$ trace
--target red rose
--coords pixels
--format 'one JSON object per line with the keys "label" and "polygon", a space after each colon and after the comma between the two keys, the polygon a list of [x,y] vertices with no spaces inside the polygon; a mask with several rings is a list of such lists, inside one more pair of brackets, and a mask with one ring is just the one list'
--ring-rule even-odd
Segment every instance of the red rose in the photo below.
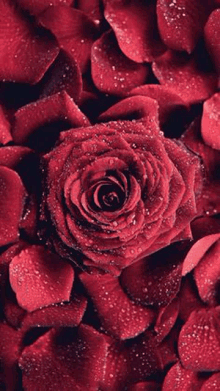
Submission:
{"label": "red rose", "polygon": [[220,142],[219,121],[220,99],[219,87],[220,65],[220,0],[9,0],[0,0],[0,300],[0,389],[37,391],[171,391],[220,391]]}
{"label": "red rose", "polygon": [[[201,190],[201,175],[199,159],[187,150],[182,143],[165,138],[159,130],[155,116],[150,114],[144,121],[119,121],[71,130],[61,134],[58,146],[44,157],[46,170],[46,183],[44,199],[45,213],[48,213],[52,230],[51,240],[57,251],[71,259],[76,260],[77,256],[73,250],[77,250],[90,259],[85,261],[85,265],[96,265],[108,269],[110,265],[120,269],[130,264],[134,261],[163,247],[174,241],[191,237],[189,222],[196,216],[196,198]],[[148,101],[153,109],[155,102],[149,99]]]}

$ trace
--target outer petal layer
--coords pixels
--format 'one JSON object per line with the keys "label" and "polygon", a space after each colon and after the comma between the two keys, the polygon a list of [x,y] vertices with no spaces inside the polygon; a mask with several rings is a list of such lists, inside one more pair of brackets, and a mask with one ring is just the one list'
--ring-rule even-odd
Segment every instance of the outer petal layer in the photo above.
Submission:
{"label": "outer petal layer", "polygon": [[33,311],[41,307],[60,302],[69,300],[74,277],[73,268],[59,257],[47,251],[42,247],[38,246],[31,246],[20,252],[10,263],[10,281],[12,288],[15,292],[19,303],[21,307],[29,311]]}
{"label": "outer petal layer", "polygon": [[42,35],[36,32],[33,26],[19,12],[10,0],[5,0],[0,2],[0,44],[1,48],[0,59],[0,80],[14,81],[33,84],[38,82],[43,76],[60,51],[54,39],[44,30]]}

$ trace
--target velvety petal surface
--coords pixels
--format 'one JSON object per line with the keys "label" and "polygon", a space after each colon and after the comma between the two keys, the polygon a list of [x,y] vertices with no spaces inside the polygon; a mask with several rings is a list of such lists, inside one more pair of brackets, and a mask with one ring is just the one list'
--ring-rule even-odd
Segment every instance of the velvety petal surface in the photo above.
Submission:
{"label": "velvety petal surface", "polygon": [[211,7],[209,1],[192,0],[157,0],[157,15],[158,25],[161,37],[166,45],[170,48],[176,50],[184,50],[191,54],[197,42],[198,38],[202,35],[204,24],[208,16],[208,13]]}
{"label": "velvety petal surface", "polygon": [[204,103],[203,110],[202,120],[201,125],[201,132],[203,139],[205,143],[206,144],[212,148],[219,150],[220,150],[220,93],[217,93],[214,95]]}
{"label": "velvety petal surface", "polygon": [[55,40],[44,30],[40,32],[36,30],[34,26],[24,17],[10,0],[3,0],[0,5],[0,43],[1,47],[0,60],[0,80],[13,81],[33,84],[38,82],[43,76],[58,54],[59,49]]}
{"label": "velvety petal surface", "polygon": [[19,364],[22,371],[23,385],[24,389],[39,388],[43,391],[53,391],[55,388],[62,389],[65,383],[65,391],[71,391],[75,390],[80,391],[97,390],[104,374],[105,362],[108,346],[105,337],[87,325],[81,325],[78,329],[66,328],[59,330],[52,329],[40,338],[33,344],[25,348],[22,353]]}
{"label": "velvety petal surface", "polygon": [[218,74],[220,74],[220,49],[219,45],[220,37],[220,9],[215,9],[211,14],[205,26],[205,28],[204,32],[206,45],[209,52],[214,62]]}
{"label": "velvety petal surface", "polygon": [[102,35],[93,45],[91,54],[92,76],[94,83],[99,90],[103,92],[119,95],[122,95],[133,88],[144,83],[146,80],[148,73],[148,68],[146,65],[138,64],[128,58],[122,53],[112,32],[111,31]]}
{"label": "velvety petal surface", "polygon": [[200,391],[202,383],[203,383],[203,379],[199,377],[199,374],[191,370],[186,369],[182,366],[180,362],[179,362],[172,366],[171,368],[167,374],[164,380],[163,384],[162,391],[170,391],[171,389],[174,391]]}
{"label": "velvety petal surface", "polygon": [[1,202],[0,215],[0,246],[6,245],[15,241],[19,238],[19,226],[21,221],[24,205],[26,194],[22,181],[18,174],[14,171],[6,167],[2,166],[0,168],[0,196]]}
{"label": "velvety petal surface", "polygon": [[17,368],[17,361],[19,357],[20,353],[21,341],[21,332],[16,330],[5,323],[0,323],[0,331],[1,335],[0,342],[0,352],[1,372],[3,383],[1,385],[2,389],[14,390],[17,386],[18,375]]}
{"label": "velvety petal surface", "polygon": [[52,6],[39,16],[39,22],[54,34],[59,44],[60,48],[66,50],[69,54],[73,56],[83,73],[88,68],[90,57],[91,47],[97,36],[97,26],[84,12],[62,5],[58,6]]}
{"label": "velvety petal surface", "polygon": [[[29,104],[24,106],[15,113],[15,123],[13,131],[13,138],[16,143],[30,143],[30,140],[39,129],[38,138],[41,130],[43,139],[46,141],[46,137],[44,134],[45,130],[43,127],[51,123],[53,124],[57,121],[62,121],[66,122],[68,127],[83,126],[89,125],[89,121],[70,97],[64,90],[48,97]],[[53,140],[52,136],[54,126],[49,130],[50,139]],[[58,137],[59,133],[62,129],[59,129],[58,134],[54,129],[54,136]],[[36,144],[31,143],[36,149],[37,145],[37,139]]]}
{"label": "velvety petal surface", "polygon": [[202,386],[201,390],[199,391],[218,391],[220,387],[220,374],[219,372],[215,374],[214,374],[207,380],[205,382]]}
{"label": "velvety petal surface", "polygon": [[219,371],[220,369],[220,307],[215,307],[217,308],[205,309],[197,311],[193,311],[187,321],[182,328],[179,336],[178,347],[181,362],[184,368],[199,372],[200,371]]}
{"label": "velvety petal surface", "polygon": [[198,290],[200,296],[203,301],[211,306],[217,305],[220,300],[220,239],[214,243],[205,254],[199,263],[194,270],[194,276]]}
{"label": "velvety petal surface", "polygon": [[34,15],[38,15],[39,14],[51,6],[68,5],[72,5],[74,1],[72,0],[17,0],[17,3],[24,9],[30,12],[30,14]]}
{"label": "velvety petal surface", "polygon": [[197,60],[194,56],[189,56],[169,50],[154,62],[152,68],[155,75],[161,84],[175,93],[187,103],[193,104],[208,98],[214,93],[217,87],[217,76],[212,72],[208,72],[200,68],[201,60]]}
{"label": "velvety petal surface", "polygon": [[74,327],[78,326],[81,321],[86,309],[87,304],[87,300],[82,296],[76,296],[68,302],[57,304],[50,305],[47,307],[39,309],[27,314],[24,318],[22,322],[22,330],[28,330],[29,328],[36,327]]}
{"label": "velvety petal surface", "polygon": [[182,273],[183,277],[185,275],[194,269],[208,250],[209,250],[212,245],[220,239],[220,232],[219,234],[215,234],[206,236],[197,241],[192,247],[185,258],[183,264]]}
{"label": "velvety petal surface", "polygon": [[47,80],[43,87],[42,93],[41,94],[41,98],[58,93],[59,92],[64,91],[77,103],[80,99],[82,91],[82,78],[80,70],[75,59],[63,50],[62,49],[54,62],[48,71]]}
{"label": "velvety petal surface", "polygon": [[42,247],[33,245],[23,250],[16,256],[15,256],[10,264],[10,280],[11,286],[15,293],[20,306],[30,312],[42,307],[43,307],[56,303],[69,300],[74,277],[74,272],[72,267],[58,256],[49,252]]}
{"label": "velvety petal surface", "polygon": [[104,13],[105,17],[115,33],[120,48],[125,55],[132,60],[138,63],[147,61],[150,62],[156,57],[160,55],[165,49],[160,39],[157,27],[155,7],[153,3],[144,3],[139,0],[133,0],[129,2],[113,1],[105,0],[105,9]]}
{"label": "velvety petal surface", "polygon": [[11,131],[11,127],[9,122],[6,117],[2,106],[0,106],[0,143],[4,145],[11,141],[12,141]]}
{"label": "velvety petal surface", "polygon": [[118,338],[122,339],[133,338],[148,328],[153,321],[154,317],[153,311],[137,305],[130,300],[123,291],[119,284],[118,278],[108,275],[91,275],[84,273],[80,277],[88,292],[93,302],[104,328]]}

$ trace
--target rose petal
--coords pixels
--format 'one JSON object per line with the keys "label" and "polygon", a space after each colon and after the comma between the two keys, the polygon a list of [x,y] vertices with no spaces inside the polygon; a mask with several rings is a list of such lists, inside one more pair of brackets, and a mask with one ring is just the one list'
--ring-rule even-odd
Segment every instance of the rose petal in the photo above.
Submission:
{"label": "rose petal", "polygon": [[11,128],[10,124],[8,121],[4,113],[2,106],[0,106],[0,143],[4,145],[11,141],[12,141],[11,130],[10,132]]}
{"label": "rose petal", "polygon": [[187,103],[191,104],[199,102],[207,98],[214,93],[217,87],[217,79],[213,72],[208,72],[205,70],[200,69],[200,60],[197,60],[195,56],[191,57],[169,50],[163,55],[159,59],[155,60],[152,66],[153,72],[160,82],[163,85],[178,95]]}
{"label": "rose petal", "polygon": [[43,247],[37,246],[30,246],[15,256],[10,264],[10,281],[12,288],[16,294],[19,305],[28,311],[33,311],[41,307],[67,300],[69,300],[74,277],[74,272],[72,267],[66,262],[59,257],[47,251]]}
{"label": "rose petal", "polygon": [[0,218],[0,246],[6,245],[13,242],[17,240],[19,236],[19,228],[23,210],[25,198],[25,190],[22,182],[18,174],[10,169],[6,167],[0,167],[0,197],[1,201]]}
{"label": "rose petal", "polygon": [[3,378],[4,386],[1,382],[2,389],[9,390],[15,390],[17,387],[18,374],[17,369],[17,361],[19,357],[19,352],[21,341],[21,332],[10,327],[6,324],[0,322],[0,332],[1,336],[0,341],[0,353],[1,371]]}
{"label": "rose petal", "polygon": [[158,340],[162,341],[169,333],[175,323],[179,313],[179,302],[176,298],[170,302],[168,305],[160,310],[159,313],[156,323],[154,327],[155,331],[156,331]]}
{"label": "rose petal", "polygon": [[99,26],[103,18],[101,6],[101,4],[99,0],[93,0],[91,3],[91,0],[78,0],[77,4],[77,8],[85,13],[94,21],[97,26]]}
{"label": "rose petal", "polygon": [[35,32],[34,27],[31,23],[20,14],[18,10],[9,0],[5,0],[0,3],[0,43],[1,47],[0,60],[0,79],[3,80],[21,82],[35,84],[41,79],[58,54],[59,50],[55,41],[44,29],[44,35]]}
{"label": "rose petal", "polygon": [[204,142],[212,148],[219,150],[220,150],[220,93],[217,93],[214,95],[204,103],[203,110],[202,120],[201,125],[201,132]]}
{"label": "rose petal", "polygon": [[29,156],[32,152],[28,147],[16,146],[5,146],[4,148],[0,148],[0,164],[18,172],[19,174],[19,165],[23,159],[24,159]]}
{"label": "rose petal", "polygon": [[160,391],[161,388],[159,384],[155,382],[151,381],[147,381],[149,382],[143,382],[137,383],[128,387],[128,391]]}
{"label": "rose petal", "polygon": [[211,14],[205,26],[204,33],[206,45],[215,65],[218,74],[220,74],[220,49],[219,45],[220,37],[220,9],[215,9]]}
{"label": "rose petal", "polygon": [[217,374],[214,374],[207,380],[205,382],[202,386],[201,390],[199,391],[218,391],[220,388],[220,373],[215,373]]}
{"label": "rose petal", "polygon": [[147,377],[158,373],[168,365],[176,361],[176,357],[172,348],[167,340],[161,344],[157,342],[152,333],[147,331],[128,343],[126,341],[121,343],[117,341],[110,346],[107,358],[105,377],[101,388],[106,391],[119,390],[125,390],[127,387],[135,382],[145,381]]}
{"label": "rose petal", "polygon": [[182,274],[184,276],[188,273],[192,271],[200,261],[205,254],[208,250],[220,237],[220,233],[218,234],[209,235],[197,241],[192,247],[188,253],[183,263]]}
{"label": "rose petal", "polygon": [[[103,376],[105,367],[105,360],[107,352],[107,345],[105,337],[87,325],[81,325],[78,329],[66,328],[59,330],[52,329],[40,338],[33,344],[25,348],[22,353],[19,363],[22,371],[23,387],[30,390],[37,387],[43,391],[49,390],[60,389],[64,387],[66,391],[78,390],[83,391],[94,390],[98,389],[99,383]],[[42,384],[42,377],[44,380]]]}
{"label": "rose petal", "polygon": [[201,137],[200,131],[201,129],[200,118],[198,118],[194,121],[193,121],[189,128],[182,137],[183,142],[188,148],[201,157],[205,168],[205,180],[203,186],[202,196],[199,201],[198,208],[204,213],[208,216],[213,214],[220,213],[220,189],[219,178],[220,156],[219,151],[216,150],[206,145],[203,141]]}
{"label": "rose petal", "polygon": [[205,236],[207,236],[213,234],[220,233],[220,220],[217,214],[216,218],[215,216],[211,217],[207,216],[203,216],[193,221],[191,225],[194,240],[196,240],[200,239]]}
{"label": "rose petal", "polygon": [[[47,140],[46,133],[44,126],[48,126],[49,135],[50,135],[49,140],[53,142],[58,136],[59,132],[63,130],[59,123],[57,131],[54,125],[55,122],[66,121],[68,127],[87,126],[89,125],[89,121],[83,114],[65,91],[62,92],[37,101],[24,106],[15,113],[15,123],[13,131],[13,138],[16,143],[26,143],[33,144],[33,148],[41,148],[45,147],[45,141]],[[42,142],[42,147],[39,141],[40,134],[43,139]],[[36,140],[33,138],[35,134]],[[51,124],[52,130],[49,126]]]}
{"label": "rose petal", "polygon": [[65,5],[71,5],[73,2],[73,0],[17,0],[18,4],[24,9],[30,12],[30,14],[34,15],[38,15],[39,14],[51,6],[58,6],[62,4]]}
{"label": "rose petal", "polygon": [[133,338],[145,330],[153,322],[154,314],[152,310],[144,308],[133,303],[125,294],[119,284],[118,279],[109,275],[90,275],[83,272],[80,277],[88,292],[97,310],[97,313],[101,320],[103,327],[112,334],[121,339]]}
{"label": "rose petal", "polygon": [[214,243],[204,255],[201,259],[199,263],[195,268],[194,272],[194,276],[199,293],[200,296],[203,301],[211,306],[217,305],[220,298],[220,290],[219,292],[220,287],[219,282],[220,284],[220,234],[219,239]]}
{"label": "rose petal", "polygon": [[187,369],[195,371],[219,371],[220,369],[220,307],[216,307],[216,309],[209,309],[211,310],[204,309],[192,312],[186,323],[184,325],[181,330],[178,343],[178,349],[182,365]]}
{"label": "rose petal", "polygon": [[87,301],[84,297],[75,297],[68,303],[55,304],[51,306],[45,308],[39,309],[27,314],[24,318],[22,322],[22,330],[27,330],[31,327],[74,327],[78,326],[81,321],[86,309]]}
{"label": "rose petal", "polygon": [[93,45],[91,54],[92,70],[92,76],[94,83],[99,90],[106,93],[121,95],[135,87],[144,83],[146,80],[148,73],[148,67],[145,65],[135,63],[125,56],[120,50],[113,33],[110,31],[101,36]]}
{"label": "rose petal", "polygon": [[102,121],[116,120],[120,119],[121,120],[130,120],[143,119],[146,127],[151,126],[152,129],[153,125],[159,133],[158,112],[158,106],[157,102],[153,99],[146,97],[139,96],[135,96],[124,99],[112,106],[106,111],[99,116],[99,120]]}
{"label": "rose petal", "polygon": [[40,97],[43,98],[49,95],[52,95],[65,90],[70,97],[77,103],[79,102],[81,96],[82,90],[82,78],[80,70],[74,58],[67,53],[65,51],[61,50],[58,56],[48,71],[48,76],[47,74],[48,79],[43,88],[42,93]]}
{"label": "rose petal", "polygon": [[[157,101],[159,108],[159,119],[162,126],[167,121],[170,119],[169,124],[171,127],[171,121],[174,122],[174,113],[176,113],[176,116],[181,116],[181,120],[184,113],[186,116],[186,105],[184,101],[175,93],[169,90],[170,89],[160,85],[154,84],[148,84],[138,87],[134,88],[128,95],[139,95],[148,97]],[[170,131],[167,124],[166,129]],[[177,133],[177,129],[175,129],[175,134]]]}
{"label": "rose petal", "polygon": [[[168,304],[175,296],[179,290],[181,269],[180,264],[174,259],[170,259],[171,255],[171,251],[167,249],[136,262],[133,265],[129,266],[123,270],[120,278],[122,286],[134,300],[140,301],[143,305],[154,305],[159,306]],[[164,259],[169,259],[168,263],[164,264]]]}
{"label": "rose petal", "polygon": [[177,362],[174,366],[173,365],[167,374],[164,380],[162,391],[170,391],[171,389],[175,391],[181,390],[182,391],[199,391],[203,382],[203,379],[199,377],[199,374],[194,372],[190,370],[188,370],[182,367],[181,363]]}
{"label": "rose petal", "polygon": [[188,277],[182,281],[182,283],[179,295],[179,317],[185,322],[186,322],[191,313],[195,310],[199,310],[204,308],[206,306],[205,305],[201,300],[198,294],[198,292],[194,281]]}
{"label": "rose petal", "polygon": [[170,48],[176,50],[184,50],[191,54],[201,34],[210,9],[210,3],[207,1],[203,3],[199,0],[195,0],[191,1],[187,0],[159,0],[157,3],[157,14],[158,26],[162,40]]}
{"label": "rose petal", "polygon": [[91,47],[97,36],[97,29],[96,25],[84,12],[65,6],[60,5],[55,7],[53,6],[49,7],[46,11],[39,16],[39,22],[54,34],[59,44],[60,48],[62,48],[72,56],[73,56],[83,73],[88,68],[90,57]]}
{"label": "rose petal", "polygon": [[134,0],[127,2],[105,0],[105,9],[104,14],[106,19],[111,26],[116,36],[120,48],[125,55],[132,60],[139,63],[146,61],[151,62],[156,57],[163,53],[165,49],[160,39],[157,28],[155,8],[154,4],[150,4],[144,3],[139,0]]}

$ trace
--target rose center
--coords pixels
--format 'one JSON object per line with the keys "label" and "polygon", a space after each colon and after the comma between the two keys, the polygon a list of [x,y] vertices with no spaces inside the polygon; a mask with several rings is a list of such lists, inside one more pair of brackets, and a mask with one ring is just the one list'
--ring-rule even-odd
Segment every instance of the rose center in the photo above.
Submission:
{"label": "rose center", "polygon": [[116,185],[103,185],[99,190],[98,197],[99,203],[102,209],[112,211],[116,210],[121,207],[124,201],[124,193],[120,187]]}

